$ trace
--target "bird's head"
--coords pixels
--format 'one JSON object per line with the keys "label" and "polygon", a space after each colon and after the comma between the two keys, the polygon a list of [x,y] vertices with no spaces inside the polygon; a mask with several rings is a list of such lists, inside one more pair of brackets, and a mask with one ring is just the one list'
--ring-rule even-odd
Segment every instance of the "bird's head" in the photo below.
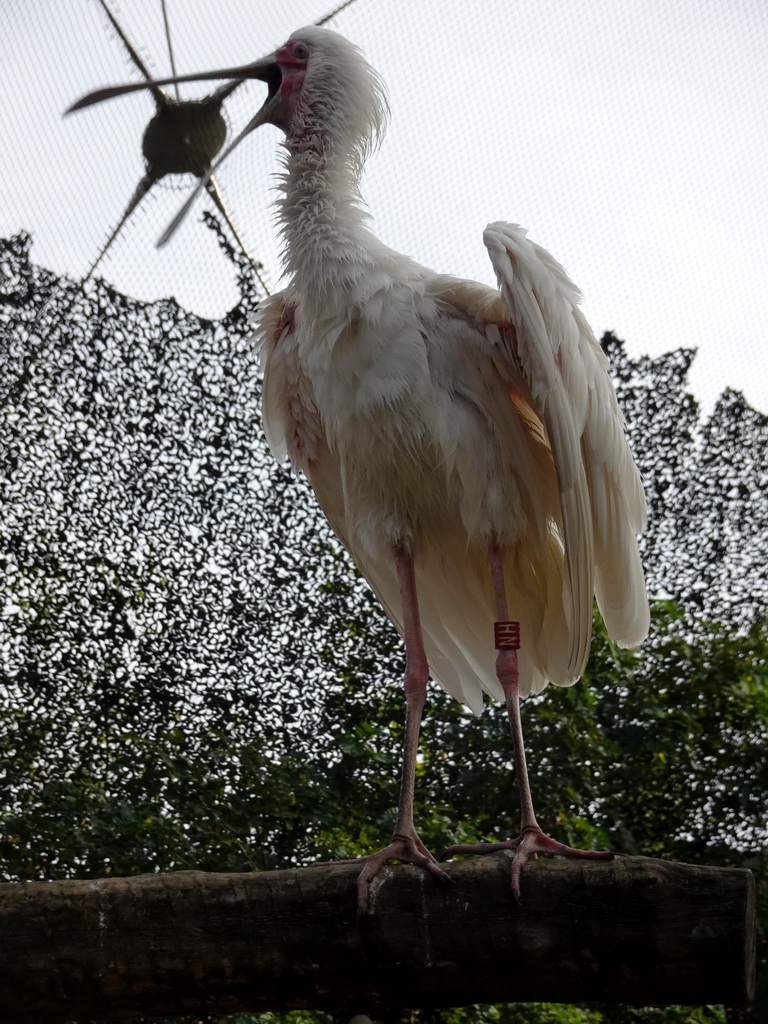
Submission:
{"label": "bird's head", "polygon": [[315,26],[308,26],[293,33],[286,43],[273,54],[254,65],[257,75],[268,83],[269,94],[256,119],[278,125],[286,134],[289,147],[321,134],[334,145],[362,160],[379,141],[386,126],[388,107],[383,84],[378,74],[365,60],[357,47],[335,32]]}

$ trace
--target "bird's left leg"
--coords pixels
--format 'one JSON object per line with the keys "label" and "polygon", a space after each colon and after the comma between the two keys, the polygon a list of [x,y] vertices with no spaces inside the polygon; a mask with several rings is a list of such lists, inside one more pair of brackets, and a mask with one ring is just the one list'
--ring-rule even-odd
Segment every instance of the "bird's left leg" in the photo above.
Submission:
{"label": "bird's left leg", "polygon": [[415,829],[413,811],[416,767],[421,720],[425,702],[429,669],[422,636],[417,598],[413,558],[409,551],[399,547],[394,553],[403,614],[406,661],[404,684],[406,703],[405,736],[402,775],[397,818],[391,842],[386,848],[367,857],[357,883],[359,913],[365,912],[368,901],[368,892],[371,881],[388,860],[396,860],[420,866],[442,880],[451,880],[424,845]]}
{"label": "bird's left leg", "polygon": [[[447,850],[445,856],[461,853],[488,853],[500,850],[513,851],[511,874],[512,892],[519,898],[522,867],[530,859],[535,859],[539,853],[589,859],[611,859],[614,855],[609,852],[576,849],[558,842],[545,834],[536,820],[531,793],[524,744],[520,711],[517,624],[509,622],[503,570],[503,555],[497,544],[489,547],[489,560],[493,582],[498,620],[495,626],[497,655],[496,670],[505,698],[513,744],[513,759],[518,782],[521,806],[521,829],[518,837],[504,842],[456,845]],[[511,632],[513,639],[506,639]]]}

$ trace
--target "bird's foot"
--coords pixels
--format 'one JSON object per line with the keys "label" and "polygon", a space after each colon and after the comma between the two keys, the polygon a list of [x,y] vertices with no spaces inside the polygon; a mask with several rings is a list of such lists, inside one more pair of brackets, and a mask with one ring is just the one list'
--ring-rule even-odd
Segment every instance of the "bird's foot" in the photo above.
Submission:
{"label": "bird's foot", "polygon": [[363,865],[357,880],[357,907],[359,917],[368,912],[370,884],[384,865],[390,861],[413,864],[422,868],[443,882],[453,882],[451,878],[440,866],[437,860],[424,845],[415,831],[409,835],[395,833],[389,845],[381,850],[358,859]]}
{"label": "bird's foot", "polygon": [[517,838],[500,842],[455,845],[446,850],[441,859],[443,860],[457,854],[485,854],[500,851],[507,852],[512,861],[510,878],[513,895],[519,900],[522,868],[529,859],[537,859],[538,854],[597,860],[608,860],[613,858],[614,854],[608,851],[583,850],[571,847],[554,840],[545,834],[538,825],[526,826]]}
{"label": "bird's foot", "polygon": [[362,864],[362,869],[357,880],[357,904],[358,916],[366,915],[368,909],[369,886],[382,867],[389,861],[398,861],[402,863],[410,863],[422,868],[443,882],[453,883],[453,879],[441,868],[437,860],[424,845],[416,831],[409,835],[395,833],[389,845],[376,853],[357,858],[334,861],[316,862],[308,867],[327,867],[343,864]]}

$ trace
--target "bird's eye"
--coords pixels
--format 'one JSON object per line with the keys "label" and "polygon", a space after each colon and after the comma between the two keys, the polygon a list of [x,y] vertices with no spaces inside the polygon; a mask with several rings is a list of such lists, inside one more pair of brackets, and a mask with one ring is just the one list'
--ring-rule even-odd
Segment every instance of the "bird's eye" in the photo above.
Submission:
{"label": "bird's eye", "polygon": [[296,43],[294,46],[293,54],[296,59],[301,60],[307,60],[309,56],[309,47],[303,43]]}

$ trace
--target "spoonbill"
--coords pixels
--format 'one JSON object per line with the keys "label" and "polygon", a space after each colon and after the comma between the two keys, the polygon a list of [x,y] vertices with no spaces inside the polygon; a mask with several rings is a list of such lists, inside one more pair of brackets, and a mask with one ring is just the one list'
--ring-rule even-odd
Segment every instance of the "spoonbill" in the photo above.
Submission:
{"label": "spoonbill", "polygon": [[[329,30],[311,26],[296,31],[278,50],[253,64],[185,78],[258,78],[269,86],[265,103],[233,145],[260,124],[269,122],[284,131],[284,170],[278,207],[288,285],[260,305],[256,333],[264,361],[263,417],[270,448],[308,477],[325,515],[405,641],[406,726],[399,807],[393,837],[384,849],[363,858],[357,884],[358,906],[366,910],[370,882],[388,860],[414,863],[439,878],[448,877],[418,836],[412,812],[419,732],[429,676],[478,714],[487,695],[507,703],[522,812],[520,834],[507,842],[452,847],[448,854],[508,850],[513,891],[519,898],[522,867],[539,853],[585,858],[610,858],[607,852],[573,849],[546,836],[536,820],[527,773],[519,701],[550,683],[568,687],[582,674],[589,654],[594,594],[610,637],[624,646],[640,643],[649,629],[649,609],[636,538],[645,521],[645,499],[604,355],[579,308],[579,293],[557,261],[514,223],[492,222],[483,237],[499,288],[437,273],[384,245],[369,228],[358,186],[364,162],[384,132],[389,111],[381,79],[351,42]],[[91,95],[80,106],[126,91],[117,86]]]}

